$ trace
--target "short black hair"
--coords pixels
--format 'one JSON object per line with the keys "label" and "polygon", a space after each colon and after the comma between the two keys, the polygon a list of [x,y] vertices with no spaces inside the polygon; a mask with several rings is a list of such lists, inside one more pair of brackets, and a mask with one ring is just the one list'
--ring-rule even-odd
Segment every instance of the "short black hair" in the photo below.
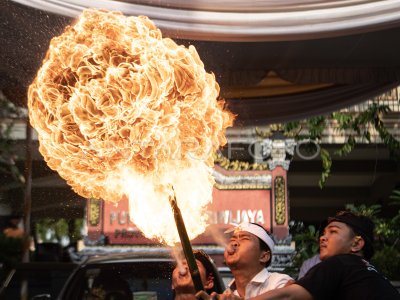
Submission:
{"label": "short black hair", "polygon": [[[206,292],[210,294],[210,293],[215,292],[218,294],[222,294],[225,290],[225,286],[221,276],[219,273],[217,268],[214,262],[210,256],[203,250],[199,249],[192,249],[193,253],[196,260],[200,261],[204,267],[206,271],[206,276],[212,275],[214,284],[212,288],[206,290]],[[173,292],[173,298],[171,299],[175,299],[176,292],[173,288],[172,294]],[[183,251],[181,253],[185,258]],[[176,267],[176,263],[175,261],[174,268]]]}
{"label": "short black hair", "polygon": [[210,292],[208,293],[215,292],[221,295],[225,289],[225,287],[223,283],[220,275],[214,262],[210,256],[203,250],[198,249],[194,249],[193,253],[196,259],[202,263],[206,271],[206,276],[211,275],[213,276],[214,280],[214,286],[206,292]]}
{"label": "short black hair", "polygon": [[214,284],[212,288],[206,291],[209,293],[214,292],[218,294],[222,294],[225,290],[225,286],[222,280],[221,276],[218,272],[217,266],[215,264],[213,260],[204,250],[196,249],[193,252],[195,259],[196,259],[201,262],[206,270],[206,274],[207,276],[211,274],[213,276],[214,280]]}
{"label": "short black hair", "polygon": [[344,223],[350,227],[356,235],[361,236],[365,242],[363,249],[362,248],[364,257],[368,260],[373,256],[374,252],[373,244],[374,236],[374,231],[375,225],[371,219],[367,217],[362,215],[358,215],[350,211],[346,210],[337,212],[335,216],[328,218],[328,224],[334,221]]}

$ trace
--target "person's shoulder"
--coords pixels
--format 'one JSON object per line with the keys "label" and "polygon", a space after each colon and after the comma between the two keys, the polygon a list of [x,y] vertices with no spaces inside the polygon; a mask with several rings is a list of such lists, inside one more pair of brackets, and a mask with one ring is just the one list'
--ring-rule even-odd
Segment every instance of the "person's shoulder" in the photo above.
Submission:
{"label": "person's shoulder", "polygon": [[294,279],[288,275],[286,274],[275,272],[270,272],[269,275],[268,282],[269,286],[273,286],[275,288],[280,288],[285,286],[291,282],[294,282]]}
{"label": "person's shoulder", "polygon": [[302,266],[307,266],[314,265],[320,262],[321,261],[319,255],[320,254],[317,254],[303,261]]}
{"label": "person's shoulder", "polygon": [[317,263],[321,261],[320,258],[319,253],[315,255],[308,259],[307,261],[313,263]]}
{"label": "person's shoulder", "polygon": [[293,280],[293,278],[286,274],[283,273],[273,272],[268,273],[270,274],[269,279],[273,279],[280,280],[282,279]]}
{"label": "person's shoulder", "polygon": [[354,254],[339,254],[328,258],[325,260],[324,260],[325,262],[342,263],[346,263],[350,261],[362,261],[363,259],[362,257]]}
{"label": "person's shoulder", "polygon": [[316,265],[317,266],[321,268],[329,268],[333,267],[337,269],[341,267],[346,268],[358,265],[363,262],[363,258],[359,256],[352,254],[338,254],[323,260],[320,264]]}

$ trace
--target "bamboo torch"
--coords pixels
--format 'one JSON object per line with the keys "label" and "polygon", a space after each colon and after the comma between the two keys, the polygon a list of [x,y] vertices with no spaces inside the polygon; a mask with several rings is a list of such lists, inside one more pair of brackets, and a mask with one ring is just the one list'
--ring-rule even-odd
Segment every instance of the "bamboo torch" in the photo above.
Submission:
{"label": "bamboo torch", "polygon": [[173,211],[175,221],[180,239],[183,250],[189,269],[196,292],[203,290],[203,286],[200,275],[198,267],[196,263],[192,248],[182,216],[181,212],[178,206],[175,195],[174,193],[174,197],[170,197],[170,204]]}

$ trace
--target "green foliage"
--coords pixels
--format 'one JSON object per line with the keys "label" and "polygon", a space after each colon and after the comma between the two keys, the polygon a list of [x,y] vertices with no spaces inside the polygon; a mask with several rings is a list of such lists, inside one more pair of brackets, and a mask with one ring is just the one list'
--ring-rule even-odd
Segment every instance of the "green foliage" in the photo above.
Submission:
{"label": "green foliage", "polygon": [[375,265],[379,270],[383,274],[390,280],[400,280],[400,252],[399,250],[388,245],[385,245],[381,248],[377,249],[371,261],[373,265]]}
{"label": "green foliage", "polygon": [[322,148],[320,150],[320,155],[322,163],[322,172],[321,177],[319,181],[319,185],[321,189],[322,189],[326,182],[329,176],[331,171],[332,161],[330,154],[326,149]]}
{"label": "green foliage", "polygon": [[77,241],[83,238],[82,234],[82,230],[84,225],[85,220],[83,218],[79,218],[74,220],[74,231],[73,231],[71,236],[70,237],[73,242]]}
{"label": "green foliage", "polygon": [[[354,206],[353,204],[349,204],[345,207],[355,213],[366,216],[372,219],[376,223],[375,234],[375,243],[374,247],[376,251],[371,261],[386,277],[392,280],[396,280],[400,279],[400,245],[399,241],[400,223],[400,209],[394,217],[390,218],[383,218],[379,216],[381,209],[381,205],[378,204],[369,206],[365,205]],[[400,203],[396,203],[394,204],[399,205]]]}
{"label": "green foliage", "polygon": [[350,210],[357,214],[366,216],[373,220],[375,224],[376,246],[380,248],[387,245],[400,248],[399,242],[400,222],[400,209],[394,217],[388,218],[383,218],[379,216],[381,209],[381,205],[377,204],[369,206],[364,204],[357,206],[351,204],[346,205],[346,209]]}
{"label": "green foliage", "polygon": [[[382,117],[390,111],[390,108],[386,105],[381,104],[374,102],[364,111],[357,114],[351,113],[335,112],[330,115],[331,118],[337,121],[339,131],[340,130],[350,130],[365,139],[366,141],[371,142],[371,130],[375,129],[378,133],[384,145],[386,145],[395,157],[400,147],[400,142],[395,139],[386,129],[383,122]],[[353,150],[356,145],[355,135],[350,133],[347,138],[347,140],[340,150],[339,150],[334,153],[343,156],[348,154]]]}
{"label": "green foliage", "polygon": [[326,118],[323,116],[315,116],[317,117],[312,117],[307,120],[307,124],[309,129],[309,137],[314,140],[320,139],[324,130],[326,126]]}
{"label": "green foliage", "polygon": [[311,257],[317,253],[319,249],[318,243],[318,239],[319,235],[317,230],[316,230],[315,226],[311,225],[310,225],[306,227],[304,231],[298,234],[294,237],[294,241],[295,241],[298,247],[296,256],[300,261],[304,261],[303,260]]}
{"label": "green foliage", "polygon": [[36,234],[38,239],[42,242],[56,242],[61,243],[62,239],[68,237],[72,241],[76,241],[82,237],[81,231],[83,224],[83,219],[75,219],[73,229],[74,227],[74,232],[69,232],[68,220],[64,219],[59,219],[45,218],[36,222]]}
{"label": "green foliage", "polygon": [[65,219],[57,219],[57,220],[49,218],[46,218],[41,220],[36,223],[36,229],[37,235],[40,240],[44,242],[61,242],[61,238],[64,236],[68,236],[68,225]]}
{"label": "green foliage", "polygon": [[348,138],[346,143],[342,145],[342,147],[338,150],[334,152],[336,154],[340,156],[345,156],[351,153],[353,150],[356,144],[356,142],[354,136],[350,135]]}
{"label": "green foliage", "polygon": [[301,130],[301,123],[298,121],[294,121],[290,122],[283,124],[283,128],[284,132],[292,132],[296,131]]}
{"label": "green foliage", "polygon": [[304,222],[299,222],[293,221],[290,225],[290,232],[292,236],[293,241],[295,242],[296,248],[295,254],[292,261],[292,267],[285,269],[285,273],[289,274],[296,277],[299,270],[304,260],[305,260],[315,255],[319,250],[319,232],[314,225],[304,226]]}
{"label": "green foliage", "polygon": [[395,189],[391,192],[393,193],[388,197],[393,200],[395,200],[390,204],[393,205],[400,205],[400,189]]}
{"label": "green foliage", "polygon": [[351,211],[356,214],[365,216],[369,218],[375,222],[378,220],[377,216],[381,211],[381,205],[377,204],[369,206],[362,204],[358,206],[356,206],[353,204],[346,204],[345,209]]}
{"label": "green foliage", "polygon": [[[394,136],[389,133],[384,124],[382,119],[384,115],[391,111],[388,106],[373,102],[366,110],[358,113],[352,112],[345,112],[341,111],[331,113],[330,115],[313,117],[299,122],[291,122],[287,123],[282,126],[286,135],[293,136],[297,141],[310,140],[320,144],[322,136],[323,130],[329,126],[335,130],[343,132],[345,136],[346,140],[339,150],[337,150],[332,154],[343,156],[350,154],[357,145],[357,141],[356,136],[368,142],[371,142],[371,136],[373,129],[377,132],[384,145],[389,149],[391,154],[394,159],[400,158],[400,141],[396,140]],[[327,149],[321,149],[320,158],[322,161],[322,173],[318,184],[321,188],[325,185],[330,174],[332,162],[331,155]]]}
{"label": "green foliage", "polygon": [[333,112],[331,115],[332,119],[336,121],[338,124],[338,126],[339,128],[344,130],[352,128],[351,124],[353,119],[353,118],[350,114],[342,112]]}
{"label": "green foliage", "polygon": [[0,171],[1,173],[10,175],[16,182],[20,183],[24,183],[25,179],[21,172],[16,165],[17,156],[13,150],[13,142],[11,138],[11,134],[14,124],[13,119],[20,117],[22,114],[21,110],[15,106],[9,101],[5,97],[0,91],[0,118],[7,118],[8,122],[1,122],[0,127]]}

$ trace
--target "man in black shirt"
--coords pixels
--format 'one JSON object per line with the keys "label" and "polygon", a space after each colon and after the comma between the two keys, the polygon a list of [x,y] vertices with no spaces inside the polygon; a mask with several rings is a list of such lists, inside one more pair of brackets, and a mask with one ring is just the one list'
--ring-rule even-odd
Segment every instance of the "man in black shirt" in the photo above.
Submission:
{"label": "man in black shirt", "polygon": [[[335,217],[329,218],[323,234],[320,238],[320,257],[322,262],[313,267],[305,276],[292,285],[283,288],[270,291],[250,299],[255,300],[278,300],[282,299],[315,300],[400,300],[400,295],[387,279],[382,276],[368,261],[374,253],[372,244],[374,225],[372,221],[365,217],[356,215],[347,211],[337,213]],[[230,295],[213,295],[209,297],[201,295],[202,299],[241,299]]]}
{"label": "man in black shirt", "polygon": [[367,217],[357,216],[352,213],[346,212],[340,212],[334,217],[329,219],[323,235],[320,239],[320,257],[324,264],[318,268],[316,267],[311,269],[304,278],[300,279],[297,284],[305,289],[312,295],[313,299],[382,299],[400,299],[400,295],[392,286],[368,261],[373,255],[374,251],[372,246],[374,225]]}

